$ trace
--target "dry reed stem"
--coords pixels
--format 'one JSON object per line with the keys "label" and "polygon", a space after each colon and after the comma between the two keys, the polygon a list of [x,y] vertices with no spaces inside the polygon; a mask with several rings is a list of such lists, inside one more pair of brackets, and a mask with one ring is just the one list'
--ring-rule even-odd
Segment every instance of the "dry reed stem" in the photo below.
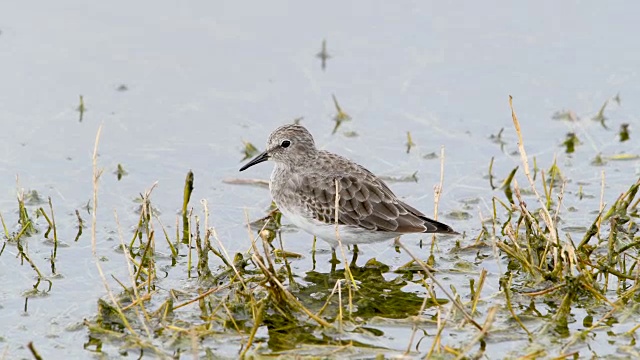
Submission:
{"label": "dry reed stem", "polygon": [[[405,351],[404,354],[406,356],[410,353],[411,349],[411,345],[412,345],[415,338],[415,336],[417,332],[418,326],[417,326],[421,316],[426,308],[427,301],[430,299],[426,295],[423,299],[420,309],[417,315],[412,318],[416,320],[412,323],[412,331]],[[423,284],[425,287],[425,289],[428,289],[428,284],[423,280]]]}
{"label": "dry reed stem", "polygon": [[210,289],[194,298],[193,298],[182,303],[174,306],[173,309],[175,310],[182,307],[186,306],[200,300],[207,296],[220,290],[228,288],[231,285],[230,284],[226,285]]}
{"label": "dry reed stem", "polygon": [[[439,184],[434,187],[434,220],[438,221],[438,211],[439,203],[443,187],[444,177],[444,171],[445,151],[445,147],[441,145],[440,160],[440,175]],[[432,254],[436,245],[436,235],[435,232],[432,236],[431,250]]]}
{"label": "dry reed stem", "polygon": [[453,306],[455,307],[462,313],[466,320],[476,327],[478,330],[482,330],[482,327],[470,316],[459,302],[453,297],[435,277],[432,273],[422,261],[416,257],[400,240],[396,240],[396,243],[413,258],[413,259],[422,269],[428,277],[432,280],[434,284],[438,286],[443,293],[451,300]]}
{"label": "dry reed stem", "polygon": [[[265,275],[283,292],[288,299],[290,301],[311,318],[319,324],[325,327],[331,327],[331,325],[311,312],[291,294],[277,278],[267,267],[262,260],[255,243],[256,239],[252,236],[249,218],[245,209],[245,215],[249,237],[251,240],[254,253],[251,257]],[[269,259],[267,251],[265,247],[265,256]]]}
{"label": "dry reed stem", "polygon": [[554,214],[553,219],[554,223],[558,224],[558,218],[560,211],[560,210],[564,196],[566,185],[566,181],[567,180],[563,181],[561,186],[560,193],[558,196],[558,201],[555,213]]}
{"label": "dry reed stem", "polygon": [[[241,333],[243,333],[242,332],[236,322],[231,312],[224,301],[219,302],[225,311],[228,317],[232,323],[236,331],[236,332]],[[257,322],[259,326],[260,321],[257,321]],[[215,315],[216,314],[211,314],[211,316]]]}
{"label": "dry reed stem", "polygon": [[[233,269],[235,275],[242,285],[244,289],[247,289],[247,286],[242,276],[237,269],[232,259],[230,258],[228,253],[226,249],[219,238],[217,234],[217,231],[213,227],[209,229],[208,230],[217,242],[220,247],[222,250],[227,261],[229,266]],[[253,298],[253,294],[250,294],[250,297]]]}
{"label": "dry reed stem", "polygon": [[[57,228],[56,224],[55,219],[51,197],[49,195],[48,199],[48,202],[51,213],[51,227],[53,228],[54,244],[54,248],[53,257],[55,260],[57,253],[58,241],[57,232]],[[48,219],[46,215],[43,210],[43,214],[48,221]]]}
{"label": "dry reed stem", "polygon": [[487,273],[487,271],[484,267],[481,271],[479,278],[478,283],[472,302],[471,315],[473,315],[476,311],[478,302],[480,298],[481,292],[483,288],[485,281]]}
{"label": "dry reed stem", "polygon": [[[605,174],[604,170],[602,170],[601,175],[601,190],[599,208],[599,213],[602,214],[605,206],[604,201],[605,181]],[[600,234],[601,225],[602,219],[603,218],[599,216],[597,225],[598,231],[597,235],[598,234]]]}
{"label": "dry reed stem", "polygon": [[[219,238],[216,231],[214,227],[209,228],[208,225],[209,210],[208,209],[208,203],[204,198],[201,202],[203,206],[205,213],[205,226],[207,234],[205,237],[210,233],[214,238],[218,244],[218,245],[222,250],[225,257],[229,265],[233,270],[238,279],[242,285],[245,290],[247,287],[245,282],[241,275],[235,266],[233,259],[231,259],[225,247]],[[253,294],[250,294],[250,295],[253,300]],[[249,216],[246,213],[245,211],[245,216]],[[209,249],[205,250],[209,252]]]}
{"label": "dry reed stem", "polygon": [[[188,278],[191,278],[191,271],[193,264],[193,254],[192,256],[193,248],[193,236],[189,235],[188,237],[188,241],[187,266],[187,272]],[[189,219],[189,223],[191,222],[191,218],[193,209],[190,209],[187,218]]]}
{"label": "dry reed stem", "polygon": [[504,287],[504,290],[506,305],[513,318],[523,330],[527,333],[529,340],[533,339],[532,338],[532,335],[530,331],[526,328],[524,324],[520,319],[513,308],[511,301],[510,291],[511,285],[511,275],[510,275]]}
{"label": "dry reed stem", "polygon": [[510,224],[505,229],[507,237],[512,243],[517,251],[516,252],[510,247],[500,242],[495,242],[495,245],[510,256],[516,259],[520,262],[522,266],[526,268],[530,274],[534,274],[534,266],[530,263],[528,259],[519,255],[522,254],[522,250],[518,244],[517,237]]}
{"label": "dry reed stem", "polygon": [[297,289],[298,287],[291,270],[291,266],[289,261],[288,258],[287,253],[284,248],[284,244],[283,243],[281,234],[277,234],[276,236],[278,237],[278,242],[280,246],[282,261],[283,259],[289,278],[289,283],[291,287]]}
{"label": "dry reed stem", "polygon": [[447,323],[447,320],[453,311],[454,307],[450,307],[447,312],[443,319],[441,315],[441,309],[442,308],[438,307],[437,312],[437,331],[431,346],[428,353],[425,355],[424,359],[430,359],[432,356],[434,351],[440,353],[441,341],[441,337],[445,327]]}
{"label": "dry reed stem", "polygon": [[[496,226],[497,212],[496,199],[494,196],[492,199],[493,217],[491,222],[492,226],[492,232],[490,236],[492,248],[492,253],[496,261],[497,267],[500,273],[503,273],[502,266],[502,262],[499,255],[497,238],[496,233]],[[481,221],[485,220],[481,216]]]}
{"label": "dry reed stem", "polygon": [[339,199],[340,201],[339,184],[338,179],[334,179],[335,187],[335,193],[336,193],[334,206],[335,208],[335,212],[334,216],[335,222],[335,232],[339,247],[343,258],[345,269],[345,273],[346,279],[350,281],[356,291],[358,287],[352,274],[346,255],[340,236],[339,231]]}
{"label": "dry reed stem", "polygon": [[571,340],[569,341],[562,347],[561,352],[563,352],[570,347],[579,340],[583,339],[583,335],[588,333],[592,331],[602,324],[605,321],[613,315],[618,309],[614,307],[609,311],[601,318],[593,324],[587,329],[574,333]]}
{"label": "dry reed stem", "polygon": [[525,149],[520,125],[513,106],[513,100],[512,96],[509,96],[509,103],[511,110],[512,118],[518,138],[518,149],[521,156],[521,160],[523,164],[523,170],[529,182],[530,186],[542,208],[543,218],[549,229],[550,235],[554,243],[558,243],[557,235],[555,226],[552,221],[550,214],[545,205],[545,204],[537,190],[533,179],[531,175],[528,159]]}
{"label": "dry reed stem", "polygon": [[308,316],[322,326],[327,327],[331,327],[331,325],[311,312],[291,294],[277,278],[272,274],[261,260],[256,254],[252,254],[252,258],[261,269],[266,276],[284,293],[288,300],[301,310]]}
{"label": "dry reed stem", "polygon": [[239,185],[253,185],[261,187],[269,187],[269,180],[259,179],[234,178],[227,178],[222,180],[222,182],[226,184]]}
{"label": "dry reed stem", "polygon": [[[129,275],[129,279],[132,285],[133,292],[136,299],[132,304],[138,302],[141,298],[135,280],[135,275],[131,264],[132,260],[129,251],[126,250],[126,245],[125,245],[121,227],[119,221],[118,215],[116,210],[114,210],[114,217],[116,224],[118,235],[120,241],[123,254]],[[145,307],[141,305],[144,317],[135,309],[139,319],[147,335],[147,337],[151,337],[151,333],[147,325],[147,321],[151,321],[146,311]],[[123,310],[127,308],[126,306]]]}
{"label": "dry reed stem", "polygon": [[320,317],[329,304],[330,301],[333,295],[337,292],[338,288],[339,281],[336,281],[336,282],[331,292],[328,296],[324,304],[319,310],[316,314],[316,316]]}
{"label": "dry reed stem", "polygon": [[189,331],[190,338],[191,342],[191,349],[192,355],[194,360],[199,360],[199,337],[196,331]]}
{"label": "dry reed stem", "polygon": [[534,297],[544,295],[555,291],[563,288],[567,286],[565,282],[561,284],[557,285],[549,288],[537,291],[527,292],[520,292],[520,294],[527,296]]}
{"label": "dry reed stem", "polygon": [[342,304],[342,300],[341,283],[343,283],[339,280],[338,282],[337,280],[338,294],[338,331],[342,333],[343,327],[343,323]]}
{"label": "dry reed stem", "polygon": [[253,320],[254,320],[254,324],[249,335],[246,346],[240,355],[240,358],[243,359],[253,343],[256,334],[259,327],[262,322],[262,319],[266,305],[266,301],[261,301],[259,305],[257,313]]}
{"label": "dry reed stem", "polygon": [[486,336],[494,321],[495,315],[498,309],[498,306],[492,306],[489,310],[481,331],[476,335],[458,355],[455,360],[461,360],[470,350],[474,346],[476,342],[480,341],[482,338]]}
{"label": "dry reed stem", "polygon": [[102,125],[100,125],[97,131],[92,159],[92,170],[93,199],[92,210],[91,235],[92,253],[95,264],[106,291],[116,310],[124,326],[129,330],[132,335],[137,336],[136,332],[132,328],[123,312],[121,307],[110,288],[101,266],[99,257],[97,251],[97,220],[98,198],[98,189],[99,179],[102,173],[102,170],[98,170],[97,161],[97,155]]}

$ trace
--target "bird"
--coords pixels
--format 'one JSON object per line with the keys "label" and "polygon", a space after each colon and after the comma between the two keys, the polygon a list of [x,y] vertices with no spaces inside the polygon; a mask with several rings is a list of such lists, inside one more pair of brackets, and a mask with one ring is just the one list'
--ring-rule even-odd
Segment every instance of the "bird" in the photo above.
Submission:
{"label": "bird", "polygon": [[[292,223],[299,228],[327,242],[334,250],[338,244],[354,245],[385,241],[405,234],[424,233],[459,234],[449,226],[441,222],[431,219],[415,208],[400,200],[382,180],[364,167],[344,157],[325,150],[318,149],[311,134],[304,126],[297,124],[288,124],[279,127],[270,134],[265,151],[255,157],[239,169],[241,172],[255,165],[269,160],[275,163],[269,182],[270,193],[279,210]],[[338,196],[338,209],[336,222],[336,183]]]}

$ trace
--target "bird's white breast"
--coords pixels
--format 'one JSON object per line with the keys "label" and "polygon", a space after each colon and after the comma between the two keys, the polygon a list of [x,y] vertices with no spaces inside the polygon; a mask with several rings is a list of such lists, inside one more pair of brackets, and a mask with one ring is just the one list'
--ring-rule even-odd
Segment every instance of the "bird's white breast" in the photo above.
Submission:
{"label": "bird's white breast", "polygon": [[327,224],[303,215],[303,213],[290,211],[290,209],[280,207],[280,210],[287,220],[288,220],[299,228],[327,242],[334,248],[339,244],[338,235],[341,242],[345,245],[377,242],[387,240],[395,237],[399,234],[389,232],[371,231],[353,226],[345,225],[338,225],[337,233],[335,224]]}

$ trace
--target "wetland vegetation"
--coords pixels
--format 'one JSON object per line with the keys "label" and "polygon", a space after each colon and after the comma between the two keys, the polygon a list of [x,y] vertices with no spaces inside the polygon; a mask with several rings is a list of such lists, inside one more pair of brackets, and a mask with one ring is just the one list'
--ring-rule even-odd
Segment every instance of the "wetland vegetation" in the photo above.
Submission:
{"label": "wetland vegetation", "polygon": [[[614,197],[604,193],[606,176],[603,170],[599,207],[582,211],[564,204],[567,196],[582,198],[588,195],[579,181],[567,178],[556,161],[546,165],[526,154],[526,136],[512,107],[512,115],[521,164],[502,176],[492,174],[493,159],[489,162],[487,188],[501,189],[491,200],[491,214],[483,219],[477,231],[464,230],[462,235],[423,238],[413,251],[397,239],[395,251],[409,255],[410,261],[395,269],[373,257],[348,260],[348,253],[357,256],[355,249],[339,249],[340,261],[327,272],[316,271],[316,261],[327,261],[327,253],[317,253],[313,242],[311,270],[297,271],[291,266],[305,255],[286,250],[281,239],[289,235],[276,208],[265,209],[265,218],[247,221],[247,250],[230,254],[216,231],[215,219],[205,199],[195,205],[190,197],[196,181],[192,171],[186,175],[181,214],[173,221],[153,209],[154,184],[138,198],[139,221],[130,235],[118,227],[116,253],[123,257],[130,276],[123,278],[109,276],[101,267],[106,255],[96,253],[96,215],[100,210],[99,185],[104,173],[98,161],[100,130],[96,139],[94,154],[93,196],[83,217],[78,210],[75,239],[63,244],[59,241],[54,203],[34,191],[18,193],[16,216],[2,216],[4,239],[0,256],[8,256],[7,248],[16,249],[15,266],[29,264],[36,282],[24,293],[26,313],[29,299],[55,292],[57,255],[60,246],[76,246],[80,238],[91,237],[96,269],[108,295],[96,300],[96,315],[84,320],[87,352],[179,359],[188,355],[201,358],[283,356],[333,357],[338,356],[373,357],[413,356],[447,358],[470,358],[493,357],[516,344],[509,356],[526,358],[596,356],[614,353],[636,357],[640,268],[638,227],[640,179],[629,176],[628,190]],[[46,262],[34,260],[27,250],[36,233],[45,238],[52,251]],[[565,228],[563,219],[578,211],[589,215],[580,225]],[[389,346],[388,328],[404,328],[406,336]],[[610,349],[592,347],[594,338],[606,337]],[[164,282],[174,271],[189,283]],[[337,104],[336,131],[346,115]],[[28,350],[38,359],[38,344],[29,343]],[[464,218],[465,210],[453,211],[447,216]],[[247,157],[258,150],[245,141]],[[126,170],[119,163],[116,172],[119,180]],[[454,241],[445,255],[440,244]],[[463,274],[469,283],[462,283],[454,274]],[[439,156],[443,170],[446,164],[443,151]],[[407,152],[414,142],[408,132]],[[443,182],[436,187],[436,206],[439,195]],[[252,185],[263,186],[262,181],[248,181]],[[487,278],[488,268],[498,272]],[[164,225],[175,221],[174,228]]]}

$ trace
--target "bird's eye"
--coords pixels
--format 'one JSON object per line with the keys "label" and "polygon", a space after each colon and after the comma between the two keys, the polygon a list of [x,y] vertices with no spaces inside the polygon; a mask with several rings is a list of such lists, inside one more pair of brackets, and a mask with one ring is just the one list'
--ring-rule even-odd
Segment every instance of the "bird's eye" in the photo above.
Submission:
{"label": "bird's eye", "polygon": [[290,146],[291,144],[292,143],[288,140],[284,140],[283,142],[282,140],[281,146],[282,148],[286,148]]}

